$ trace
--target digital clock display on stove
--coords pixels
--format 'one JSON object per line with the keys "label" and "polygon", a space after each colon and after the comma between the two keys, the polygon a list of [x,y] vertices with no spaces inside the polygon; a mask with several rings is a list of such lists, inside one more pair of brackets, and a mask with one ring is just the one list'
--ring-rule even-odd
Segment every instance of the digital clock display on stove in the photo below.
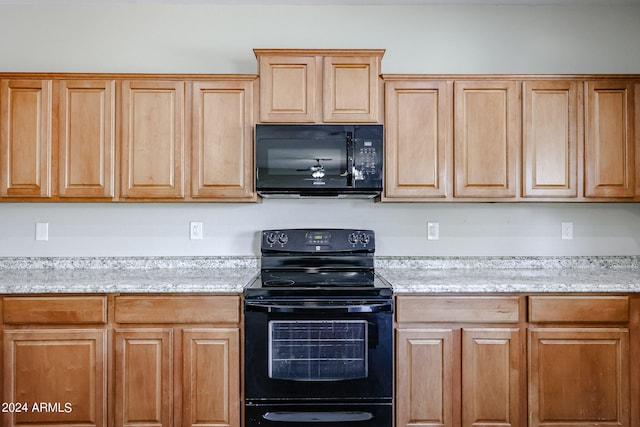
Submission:
{"label": "digital clock display on stove", "polygon": [[315,246],[320,245],[329,245],[331,241],[331,234],[326,232],[310,232],[306,234],[306,245],[311,245]]}

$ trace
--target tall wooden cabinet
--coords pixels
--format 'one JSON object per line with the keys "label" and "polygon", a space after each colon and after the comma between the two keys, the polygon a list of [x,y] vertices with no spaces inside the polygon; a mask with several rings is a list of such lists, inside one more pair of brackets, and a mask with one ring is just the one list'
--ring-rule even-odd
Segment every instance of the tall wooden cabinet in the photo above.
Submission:
{"label": "tall wooden cabinet", "polygon": [[260,109],[259,118],[261,122],[308,123],[324,122],[329,123],[375,123],[381,121],[382,84],[379,77],[384,50],[364,49],[345,50],[341,49],[320,50],[282,49],[254,49],[257,58],[260,78]]}

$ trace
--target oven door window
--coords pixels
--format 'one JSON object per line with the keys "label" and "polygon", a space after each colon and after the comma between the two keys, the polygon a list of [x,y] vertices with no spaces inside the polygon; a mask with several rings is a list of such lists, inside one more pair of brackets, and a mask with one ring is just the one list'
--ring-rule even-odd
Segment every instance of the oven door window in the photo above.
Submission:
{"label": "oven door window", "polygon": [[273,379],[301,381],[333,381],[366,378],[368,373],[367,358],[367,349],[368,325],[366,320],[337,320],[333,321],[269,321],[269,377]]}

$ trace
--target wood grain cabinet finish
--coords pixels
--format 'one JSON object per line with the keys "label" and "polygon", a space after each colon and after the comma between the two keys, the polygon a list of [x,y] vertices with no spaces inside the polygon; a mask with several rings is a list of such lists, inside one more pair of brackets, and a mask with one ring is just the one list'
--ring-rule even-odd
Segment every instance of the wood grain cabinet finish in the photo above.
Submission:
{"label": "wood grain cabinet finish", "polygon": [[245,80],[192,82],[192,126],[191,197],[198,199],[239,200],[255,200],[253,148],[253,108],[255,76]]}
{"label": "wood grain cabinet finish", "polygon": [[516,81],[455,81],[454,86],[454,129],[455,197],[464,197],[516,198],[517,193],[518,162],[520,150],[520,110],[519,87]]}
{"label": "wood grain cabinet finish", "polygon": [[65,198],[72,197],[111,198],[115,196],[115,84],[115,80],[64,80],[57,82],[58,92],[58,133],[57,137],[58,151],[58,176],[59,184],[58,195]]}
{"label": "wood grain cabinet finish", "polygon": [[122,84],[121,109],[122,130],[121,195],[126,198],[161,199],[184,199],[185,144],[185,106],[184,101],[185,81],[124,80]]}
{"label": "wood grain cabinet finish", "polygon": [[607,425],[625,427],[630,426],[629,331],[624,328],[531,328],[529,332],[529,427],[557,427],[570,425],[575,426],[593,427]]}
{"label": "wood grain cabinet finish", "polygon": [[634,130],[634,87],[633,82],[625,81],[587,81],[586,86],[586,105],[585,110],[586,116],[585,149],[585,197],[633,197],[635,193],[635,150],[636,140]]}
{"label": "wood grain cabinet finish", "polygon": [[396,423],[397,427],[426,426],[524,426],[524,399],[522,395],[524,386],[523,333],[518,325],[520,301],[518,297],[488,297],[484,298],[427,296],[397,296],[396,375]]}
{"label": "wood grain cabinet finish", "polygon": [[523,179],[522,197],[526,198],[539,197],[543,198],[547,197],[574,198],[578,197],[578,143],[581,113],[579,99],[581,85],[575,81],[526,81],[522,83],[523,99],[523,163],[522,167]]}
{"label": "wood grain cabinet finish", "polygon": [[279,123],[378,123],[381,118],[380,110],[382,100],[380,74],[381,60],[385,50],[342,50],[254,49],[257,58],[260,77],[260,121]]}
{"label": "wood grain cabinet finish", "polygon": [[5,198],[23,197],[28,198],[46,198],[51,196],[52,114],[52,80],[0,80],[0,197]]}
{"label": "wood grain cabinet finish", "polygon": [[451,82],[443,81],[415,80],[410,77],[385,78],[385,182],[384,199],[389,201],[402,200],[414,200],[451,197],[450,185],[452,181],[452,108],[453,94]]}
{"label": "wood grain cabinet finish", "polygon": [[[63,329],[5,330],[3,336],[3,402],[24,403],[28,404],[28,412],[2,412],[2,426],[30,426],[77,425],[98,427],[107,425],[107,329]],[[34,410],[33,404],[37,405],[43,410]]]}

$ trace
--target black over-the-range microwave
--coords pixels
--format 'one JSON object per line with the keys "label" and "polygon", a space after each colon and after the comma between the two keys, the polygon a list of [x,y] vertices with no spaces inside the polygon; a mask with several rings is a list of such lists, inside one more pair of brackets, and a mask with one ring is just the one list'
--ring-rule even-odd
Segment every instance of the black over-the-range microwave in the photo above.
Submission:
{"label": "black over-the-range microwave", "polygon": [[256,187],[258,194],[264,197],[360,197],[371,198],[380,195],[382,188],[383,154],[383,125],[329,125],[259,124],[256,127]]}

